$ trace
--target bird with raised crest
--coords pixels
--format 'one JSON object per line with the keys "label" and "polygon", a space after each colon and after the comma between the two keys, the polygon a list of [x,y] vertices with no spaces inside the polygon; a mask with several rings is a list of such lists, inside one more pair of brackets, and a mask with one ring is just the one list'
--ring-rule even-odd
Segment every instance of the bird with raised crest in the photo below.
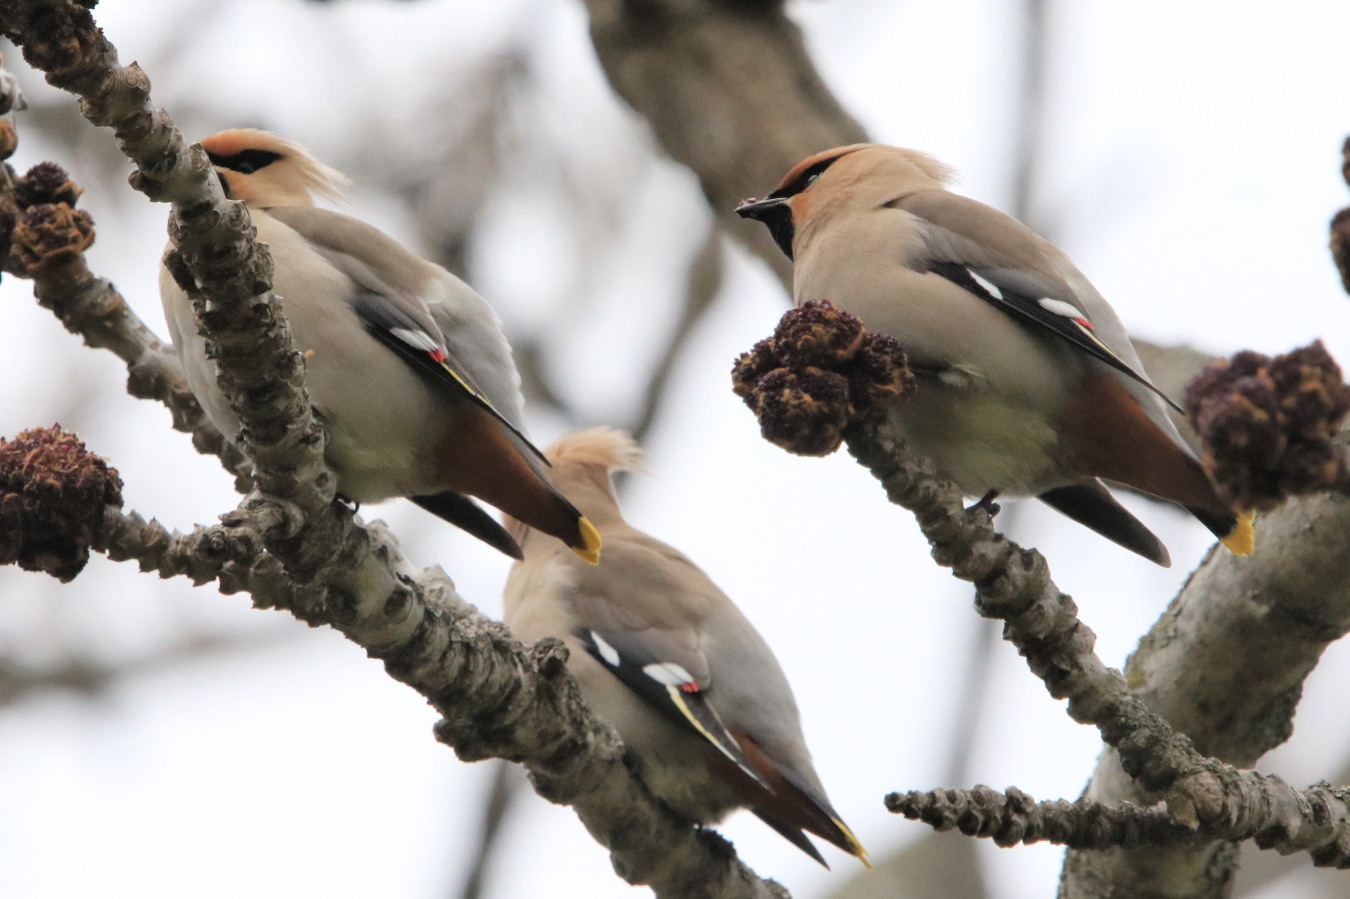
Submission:
{"label": "bird with raised crest", "polygon": [[691,822],[712,823],[737,807],[746,807],[822,865],[825,861],[806,834],[812,833],[867,863],[866,851],[832,807],[813,767],[791,689],[773,653],[748,620],[703,571],[679,551],[629,525],[619,509],[610,475],[637,467],[640,456],[635,442],[625,433],[601,427],[564,436],[547,450],[556,482],[592,520],[605,541],[604,563],[593,568],[578,563],[555,538],[508,518],[507,524],[524,550],[524,559],[513,566],[505,591],[505,622],[522,641],[559,637],[571,650],[568,664],[589,707],[618,731],[637,772],[652,793],[676,814]]}
{"label": "bird with raised crest", "polygon": [[[597,562],[601,541],[592,524],[552,485],[543,456],[524,436],[519,376],[496,314],[476,292],[445,269],[419,257],[369,223],[314,205],[315,196],[337,200],[347,179],[298,144],[256,129],[223,130],[201,142],[228,197],[245,203],[260,239],[269,246],[275,265],[273,287],[306,363],[309,394],[329,436],[325,457],[337,476],[339,495],[358,504],[402,496],[515,558],[521,549],[501,525],[469,497],[475,497],[554,536],[591,564]],[[240,425],[220,390],[187,294],[164,266],[159,281],[167,321],[190,385],[210,419],[229,439],[237,436]]]}

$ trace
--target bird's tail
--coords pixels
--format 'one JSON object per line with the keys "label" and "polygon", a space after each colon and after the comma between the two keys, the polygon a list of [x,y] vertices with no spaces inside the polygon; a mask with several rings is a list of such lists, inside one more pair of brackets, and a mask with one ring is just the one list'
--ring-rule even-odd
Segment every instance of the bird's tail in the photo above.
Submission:
{"label": "bird's tail", "polygon": [[476,407],[465,414],[447,439],[439,459],[441,477],[456,491],[479,498],[526,525],[558,538],[587,562],[597,565],[601,548],[601,536],[593,525],[554,485],[537,460],[517,444],[513,434],[500,427],[496,419]]}
{"label": "bird's tail", "polygon": [[837,814],[824,794],[809,780],[788,766],[776,763],[746,734],[737,732],[736,736],[749,764],[758,772],[760,780],[753,783],[747,778],[729,777],[729,781],[743,793],[751,811],[799,848],[828,869],[826,862],[803,831],[816,835],[857,858],[867,867],[871,867],[868,853],[856,836]]}
{"label": "bird's tail", "polygon": [[1188,510],[1212,532],[1229,550],[1238,555],[1245,556],[1253,554],[1255,543],[1254,523],[1255,512],[1251,510],[1227,514],[1217,513],[1201,508],[1187,506]]}

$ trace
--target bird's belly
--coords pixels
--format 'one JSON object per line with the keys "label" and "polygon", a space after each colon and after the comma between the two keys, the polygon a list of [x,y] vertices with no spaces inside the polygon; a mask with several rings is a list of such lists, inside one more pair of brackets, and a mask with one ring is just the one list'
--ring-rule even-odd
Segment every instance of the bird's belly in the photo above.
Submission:
{"label": "bird's belly", "polygon": [[933,378],[920,378],[916,391],[907,402],[898,407],[892,415],[916,450],[930,458],[968,496],[979,497],[994,489],[1009,496],[1034,495],[1058,484],[1061,465],[1056,456],[1058,438],[1042,411],[1018,402],[1016,396],[975,389],[948,388]]}
{"label": "bird's belly", "polygon": [[[814,264],[794,284],[795,302],[824,297],[861,318],[866,328],[890,334],[902,343],[919,380],[914,395],[892,415],[918,450],[931,458],[968,496],[981,496],[993,489],[1009,495],[1033,495],[1062,483],[1062,465],[1055,457],[1058,441],[1053,425],[1068,404],[1067,385],[1075,379],[1078,362],[1052,338],[1035,333],[990,304],[936,274],[920,272],[895,263],[874,260],[872,266],[844,266],[840,260],[852,257],[828,246],[813,257]],[[886,278],[868,280],[863,271],[884,271]],[[882,248],[893,257],[894,247]]]}
{"label": "bird's belly", "polygon": [[435,494],[447,488],[436,478],[436,454],[457,411],[451,399],[434,392],[421,376],[353,322],[344,339],[336,337],[337,316],[350,314],[345,307],[334,303],[334,318],[309,316],[305,321],[291,320],[297,348],[305,356],[311,399],[323,418],[329,437],[325,457],[337,476],[339,493],[356,502],[376,502],[396,496]]}

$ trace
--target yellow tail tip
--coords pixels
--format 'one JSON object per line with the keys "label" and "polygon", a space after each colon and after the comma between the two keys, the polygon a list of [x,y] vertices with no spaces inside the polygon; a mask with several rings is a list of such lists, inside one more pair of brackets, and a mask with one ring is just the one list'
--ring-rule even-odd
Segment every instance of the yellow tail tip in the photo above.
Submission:
{"label": "yellow tail tip", "polygon": [[831,820],[836,826],[847,844],[846,850],[856,857],[868,869],[873,868],[867,851],[848,826],[839,819],[831,815]]}
{"label": "yellow tail tip", "polygon": [[576,554],[590,564],[597,565],[600,559],[602,544],[602,540],[598,531],[594,526],[584,515],[578,519],[578,527],[582,541],[582,547],[571,547]]}
{"label": "yellow tail tip", "polygon": [[1254,524],[1255,512],[1251,510],[1238,513],[1236,525],[1231,533],[1221,539],[1222,543],[1235,554],[1243,556],[1251,555],[1254,551],[1255,541]]}

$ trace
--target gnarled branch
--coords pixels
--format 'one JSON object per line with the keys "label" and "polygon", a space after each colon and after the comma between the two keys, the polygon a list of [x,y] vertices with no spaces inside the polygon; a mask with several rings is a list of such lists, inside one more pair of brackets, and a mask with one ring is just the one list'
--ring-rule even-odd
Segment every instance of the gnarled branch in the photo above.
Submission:
{"label": "gnarled branch", "polygon": [[[438,570],[413,573],[381,526],[362,527],[347,510],[332,502],[332,478],[322,461],[322,435],[314,424],[303,384],[304,369],[270,289],[270,260],[254,239],[244,206],[224,200],[204,153],[187,145],[165,113],[150,106],[148,81],[137,66],[123,67],[86,8],[69,0],[17,0],[0,10],[0,27],[55,84],[80,95],[83,113],[95,124],[111,125],[126,155],[139,166],[132,183],[154,199],[173,203],[172,233],[177,249],[167,261],[176,278],[193,289],[203,330],[217,343],[221,383],[244,424],[243,440],[258,472],[258,490],[218,525],[182,535],[109,507],[94,546],[164,575],[187,574],[199,583],[215,578],[226,592],[247,590],[258,605],[286,609],[311,624],[329,624],[382,660],[391,676],[419,690],[443,716],[436,734],[466,760],[495,756],[526,763],[541,795],[573,805],[592,834],[611,850],[616,870],[632,883],[649,883],[661,896],[785,897],[782,887],[754,876],[720,836],[675,819],[630,776],[614,731],[588,713],[564,667],[565,651],[553,640],[526,651],[501,624],[488,620],[456,594],[448,578]],[[139,360],[150,345],[145,335],[132,334],[127,353]]]}

